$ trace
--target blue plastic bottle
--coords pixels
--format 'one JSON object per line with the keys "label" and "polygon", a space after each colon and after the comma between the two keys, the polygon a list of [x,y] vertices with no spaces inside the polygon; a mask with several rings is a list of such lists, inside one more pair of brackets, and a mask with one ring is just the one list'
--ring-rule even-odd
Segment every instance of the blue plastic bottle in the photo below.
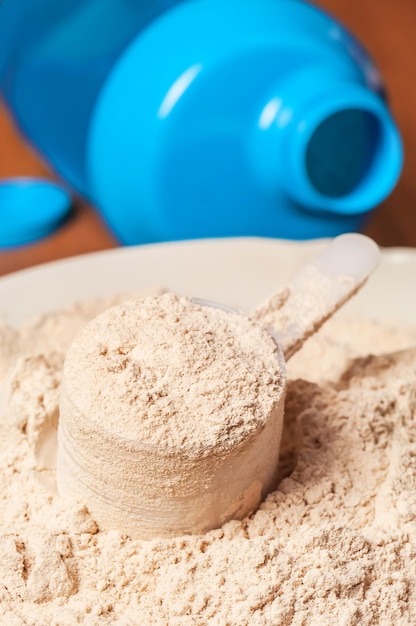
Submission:
{"label": "blue plastic bottle", "polygon": [[328,236],[360,228],[364,215],[387,196],[397,182],[403,162],[400,136],[386,104],[379,72],[361,46],[340,24],[313,6],[294,0],[3,0],[0,10],[0,91],[23,133],[64,179],[97,206],[119,239],[127,244],[189,238],[252,235],[301,239]]}

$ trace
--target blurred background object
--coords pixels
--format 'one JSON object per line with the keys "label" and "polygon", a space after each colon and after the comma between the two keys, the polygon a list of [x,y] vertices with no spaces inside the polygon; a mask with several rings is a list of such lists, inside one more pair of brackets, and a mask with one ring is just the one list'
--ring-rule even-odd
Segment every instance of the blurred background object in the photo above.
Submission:
{"label": "blurred background object", "polygon": [[25,176],[27,177],[15,177],[0,180],[0,213],[1,217],[0,234],[0,250],[23,245],[43,238],[51,234],[59,227],[70,212],[72,203],[71,194],[67,188],[63,185],[45,178]]}
{"label": "blurred background object", "polygon": [[0,23],[0,89],[9,110],[26,137],[58,174],[82,196],[91,200],[122,244],[136,244],[209,237],[255,236],[303,239],[332,236],[361,228],[366,214],[392,192],[402,168],[401,138],[385,100],[385,90],[378,68],[362,46],[340,23],[315,7],[300,0],[67,0],[58,4],[53,0],[4,0]]}
{"label": "blurred background object", "polygon": [[[380,243],[386,245],[414,245],[414,228],[410,229],[415,220],[411,205],[416,194],[416,189],[412,176],[408,174],[412,148],[412,106],[412,92],[410,83],[412,51],[414,47],[411,24],[416,16],[416,7],[409,1],[393,7],[385,1],[366,0],[354,3],[343,0],[336,3],[328,1],[319,3],[321,7],[329,11],[351,29],[372,55],[379,67],[387,85],[394,114],[403,133],[406,151],[406,165],[403,177],[393,195],[374,212],[365,230]],[[12,269],[48,259],[114,245],[115,241],[100,221],[99,216],[93,214],[84,203],[80,203],[71,219],[54,236],[43,243],[30,248],[0,254],[0,272],[4,273]],[[21,175],[38,175],[45,168],[33,159],[25,146],[18,142],[6,117],[0,120],[3,140],[0,155],[0,176]]]}

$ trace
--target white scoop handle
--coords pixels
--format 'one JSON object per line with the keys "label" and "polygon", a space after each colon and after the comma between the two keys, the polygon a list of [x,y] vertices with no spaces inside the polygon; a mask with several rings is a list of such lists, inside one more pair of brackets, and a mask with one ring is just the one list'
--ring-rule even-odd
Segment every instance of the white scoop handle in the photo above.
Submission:
{"label": "white scoop handle", "polygon": [[307,338],[317,331],[326,320],[330,317],[353,295],[359,290],[377,266],[380,259],[380,250],[376,243],[368,237],[360,234],[348,233],[335,238],[321,253],[296,273],[289,285],[269,298],[250,315],[268,329],[279,345],[284,355],[286,361],[301,347]]}

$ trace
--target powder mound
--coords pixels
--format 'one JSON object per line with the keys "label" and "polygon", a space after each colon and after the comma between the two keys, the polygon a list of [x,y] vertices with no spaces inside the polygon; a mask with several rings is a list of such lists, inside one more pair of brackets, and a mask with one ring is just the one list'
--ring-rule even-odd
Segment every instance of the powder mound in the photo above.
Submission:
{"label": "powder mound", "polygon": [[79,412],[107,432],[126,439],[167,450],[174,448],[196,454],[219,447],[224,451],[263,427],[284,385],[283,367],[274,341],[260,326],[245,316],[198,304],[170,293],[146,298],[143,302],[130,301],[108,310],[91,322],[75,339],[66,358],[63,388]]}
{"label": "powder mound", "polygon": [[[34,323],[15,334],[6,330],[12,344],[20,337],[22,357],[43,355],[46,359],[15,362],[15,380],[21,379],[22,389],[10,396],[10,382],[0,381],[0,393],[7,391],[6,414],[13,419],[0,419],[0,624],[7,626],[97,626],[101,624],[167,626],[414,626],[416,622],[416,456],[416,329],[340,316],[329,321],[288,363],[289,378],[282,443],[282,481],[254,515],[240,521],[232,521],[203,535],[151,541],[137,541],[119,532],[99,530],[84,505],[74,504],[43,487],[37,476],[42,471],[32,462],[38,442],[34,435],[41,423],[38,398],[47,393],[49,407],[43,418],[53,431],[54,421],[48,421],[55,397],[53,374],[60,378],[62,363],[48,355],[70,341],[72,311],[52,316],[60,320],[56,341],[45,329],[54,325],[45,319],[41,331]],[[0,371],[9,372],[14,360],[13,350],[0,351]],[[29,418],[23,431],[17,410]]]}
{"label": "powder mound", "polygon": [[19,342],[19,333],[0,319],[0,356],[1,354],[0,363],[0,381],[7,372],[8,368],[13,361],[13,359],[18,352]]}
{"label": "powder mound", "polygon": [[47,357],[42,355],[34,356],[20,357],[10,372],[5,384],[7,409],[6,416],[8,420],[23,432],[36,437],[41,430],[51,424],[57,426],[58,416],[59,390],[60,380],[60,370],[62,366],[60,355],[52,354]]}

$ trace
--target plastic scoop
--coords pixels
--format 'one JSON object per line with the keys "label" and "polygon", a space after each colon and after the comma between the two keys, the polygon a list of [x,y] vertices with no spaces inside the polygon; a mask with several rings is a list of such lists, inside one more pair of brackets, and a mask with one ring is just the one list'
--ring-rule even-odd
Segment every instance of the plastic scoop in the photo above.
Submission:
{"label": "plastic scoop", "polygon": [[[207,532],[232,519],[240,519],[255,511],[267,494],[275,489],[279,478],[279,451],[283,422],[286,381],[285,361],[350,297],[361,287],[380,259],[378,248],[373,241],[361,235],[345,235],[337,238],[319,255],[296,274],[291,283],[248,316],[211,301],[184,298],[179,302],[173,294],[155,296],[145,316],[146,324],[138,326],[137,321],[143,314],[143,303],[131,302],[132,313],[127,319],[123,304],[104,313],[84,328],[74,341],[66,357],[62,384],[58,436],[57,479],[60,496],[84,502],[101,529],[115,529],[143,539]],[[263,363],[255,382],[258,391],[241,405],[239,400],[249,377],[249,373],[224,385],[224,380],[210,378],[210,385],[204,389],[199,386],[202,376],[220,354],[225,362],[224,379],[228,376],[226,349],[238,345],[238,354],[250,354],[250,368]],[[143,436],[144,425],[137,429],[137,419],[151,420],[151,404],[160,401],[167,411],[152,424],[167,424],[163,439],[152,440],[151,435]],[[189,437],[179,438],[174,409],[181,405],[189,421],[189,404],[194,418],[203,424],[188,446]],[[136,404],[139,378],[161,381],[169,366],[174,375],[162,393],[148,395],[151,384],[145,390],[145,403]],[[172,320],[165,326],[152,326],[154,319],[164,320],[173,309],[175,322],[187,320],[190,341],[182,351],[184,337],[168,341]],[[206,426],[209,420],[228,436],[226,449],[208,439]],[[121,389],[113,387],[117,404],[108,401],[105,391],[115,376]],[[218,329],[220,324],[233,329],[225,346]],[[195,360],[194,355],[202,346],[208,346],[205,360]],[[211,399],[219,397],[219,402],[211,412],[207,408]],[[177,354],[184,355],[179,367],[172,367]],[[128,387],[123,387],[123,377],[133,375]],[[185,388],[181,386],[186,368],[188,380]],[[123,337],[135,342],[129,349]],[[207,315],[207,307],[220,309]],[[192,425],[188,420],[185,427],[190,431]]]}
{"label": "plastic scoop", "polygon": [[321,327],[324,322],[329,318],[361,288],[380,261],[380,249],[373,240],[362,234],[348,233],[335,238],[321,253],[297,272],[289,285],[270,297],[252,313],[253,317],[269,331],[281,348],[286,361],[301,348],[304,342]]}

